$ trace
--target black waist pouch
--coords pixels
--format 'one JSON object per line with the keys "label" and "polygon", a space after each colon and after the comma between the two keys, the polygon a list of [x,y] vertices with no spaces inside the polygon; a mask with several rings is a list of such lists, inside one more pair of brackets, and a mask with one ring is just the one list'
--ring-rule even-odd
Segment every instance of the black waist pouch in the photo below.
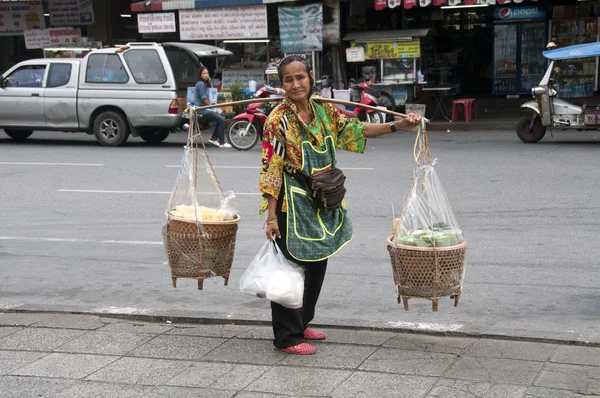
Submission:
{"label": "black waist pouch", "polygon": [[327,211],[338,209],[341,205],[346,192],[344,184],[346,178],[342,170],[335,168],[330,169],[318,172],[310,176],[299,172],[294,174],[294,177],[303,183],[308,194],[313,200],[316,206],[321,209]]}

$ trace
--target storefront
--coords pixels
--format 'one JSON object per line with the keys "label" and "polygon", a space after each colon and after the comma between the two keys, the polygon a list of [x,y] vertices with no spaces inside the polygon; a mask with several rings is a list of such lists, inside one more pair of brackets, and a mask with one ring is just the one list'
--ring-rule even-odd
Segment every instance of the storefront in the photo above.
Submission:
{"label": "storefront", "polygon": [[354,75],[357,80],[369,81],[379,89],[392,95],[396,105],[404,105],[406,101],[410,101],[415,98],[418,86],[425,84],[422,74],[422,56],[424,44],[431,40],[437,33],[431,29],[415,29],[411,30],[399,30],[379,32],[375,31],[369,32],[354,32],[344,35],[344,41],[351,41],[351,46],[347,53],[358,50],[358,55],[354,60]]}
{"label": "storefront", "polygon": [[494,79],[493,94],[513,96],[530,94],[532,88],[538,85],[545,72],[546,61],[542,54],[547,43],[547,12],[545,7],[539,6],[520,6],[516,7],[495,7],[494,12]]}
{"label": "storefront", "polygon": [[[600,2],[581,2],[575,5],[556,5],[551,8],[552,16],[550,23],[550,39],[560,47],[578,44],[596,42],[600,40],[598,28],[600,13]],[[560,75],[563,83],[560,87],[559,95],[563,98],[578,97],[591,97],[598,88],[598,73],[599,63],[598,58],[583,58],[557,62],[561,70]]]}

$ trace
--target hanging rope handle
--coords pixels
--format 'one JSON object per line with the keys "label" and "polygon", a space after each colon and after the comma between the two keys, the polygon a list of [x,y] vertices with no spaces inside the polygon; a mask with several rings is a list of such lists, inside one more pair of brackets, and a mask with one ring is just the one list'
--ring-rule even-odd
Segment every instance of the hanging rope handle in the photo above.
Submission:
{"label": "hanging rope handle", "polygon": [[[198,151],[198,141],[201,143],[212,177],[216,183],[221,199],[224,197],[223,191],[219,181],[215,176],[215,172],[202,137],[201,131],[199,125],[199,119],[197,111],[204,108],[196,107],[193,106],[188,108],[184,111],[188,114],[190,122],[188,130],[188,135],[186,147]],[[198,154],[196,152],[194,169],[192,175],[194,182],[194,189],[196,190],[198,159]]]}
{"label": "hanging rope handle", "polygon": [[428,138],[424,118],[421,122],[418,129],[413,150],[414,159],[418,166],[427,163],[432,165],[433,163],[428,142]]}
{"label": "hanging rope handle", "polygon": [[[354,102],[336,99],[313,96],[312,99],[320,103],[330,103],[354,107],[358,107],[383,113],[403,118],[407,118],[407,115],[389,110],[385,108],[381,108]],[[202,106],[194,109],[198,110],[202,110],[221,107],[252,104],[253,103],[262,103],[283,101],[283,97],[275,97],[273,98],[263,98],[243,100]],[[426,123],[430,123],[430,120],[423,117],[423,119]]]}

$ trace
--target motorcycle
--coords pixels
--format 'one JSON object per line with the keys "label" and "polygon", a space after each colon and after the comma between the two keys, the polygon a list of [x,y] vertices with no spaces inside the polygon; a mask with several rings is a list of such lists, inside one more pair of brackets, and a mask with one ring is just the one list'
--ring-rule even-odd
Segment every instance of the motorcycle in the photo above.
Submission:
{"label": "motorcycle", "polygon": [[[589,57],[600,57],[600,42],[592,43],[576,45],[545,51],[541,54],[551,61],[542,79],[537,87],[532,88],[533,101],[526,102],[520,106],[532,110],[532,115],[525,117],[518,122],[516,130],[518,136],[524,143],[536,143],[544,137],[547,128],[586,130],[600,130],[600,106],[585,107],[586,105],[580,106],[558,98],[558,94],[560,81],[553,73],[555,61]],[[587,88],[583,82],[573,87],[577,89]],[[588,91],[593,91],[593,82],[590,82]]]}
{"label": "motorcycle", "polygon": [[[257,143],[261,137],[264,124],[270,112],[278,104],[276,103],[264,102],[266,103],[256,103],[248,105],[244,112],[234,117],[226,132],[226,136],[227,140],[233,148],[242,151],[246,151],[252,149]],[[268,98],[273,95],[282,96],[283,91],[266,85],[258,89],[253,98]]]}
{"label": "motorcycle", "polygon": [[[350,97],[351,101],[366,105],[377,107],[384,107],[391,111],[395,111],[395,102],[392,96],[388,93],[378,90],[370,85],[366,80],[357,84],[354,79],[350,79],[349,84],[351,92]],[[373,123],[384,123],[386,120],[386,115],[383,113],[356,107],[354,111],[354,117],[356,117],[362,121],[367,121]]]}

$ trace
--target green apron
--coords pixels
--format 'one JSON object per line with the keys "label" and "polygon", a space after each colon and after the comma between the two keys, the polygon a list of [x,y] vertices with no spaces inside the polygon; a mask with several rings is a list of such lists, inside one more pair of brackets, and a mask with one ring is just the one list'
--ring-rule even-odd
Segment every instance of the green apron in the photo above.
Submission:
{"label": "green apron", "polygon": [[[294,259],[301,261],[319,261],[327,258],[338,252],[342,247],[352,239],[352,226],[345,209],[341,207],[332,211],[324,211],[313,205],[313,200],[307,194],[302,183],[294,178],[292,174],[284,172],[284,185],[287,204],[287,228],[286,239],[287,250]],[[307,175],[311,175],[320,170],[334,167],[336,162],[334,141],[329,132],[324,130],[325,142],[325,148],[315,148],[308,140],[307,134],[313,134],[310,126],[303,125],[298,119],[301,128],[302,144],[302,156],[303,162],[301,171]],[[317,130],[319,126],[311,128]],[[316,104],[317,114],[319,113]]]}

